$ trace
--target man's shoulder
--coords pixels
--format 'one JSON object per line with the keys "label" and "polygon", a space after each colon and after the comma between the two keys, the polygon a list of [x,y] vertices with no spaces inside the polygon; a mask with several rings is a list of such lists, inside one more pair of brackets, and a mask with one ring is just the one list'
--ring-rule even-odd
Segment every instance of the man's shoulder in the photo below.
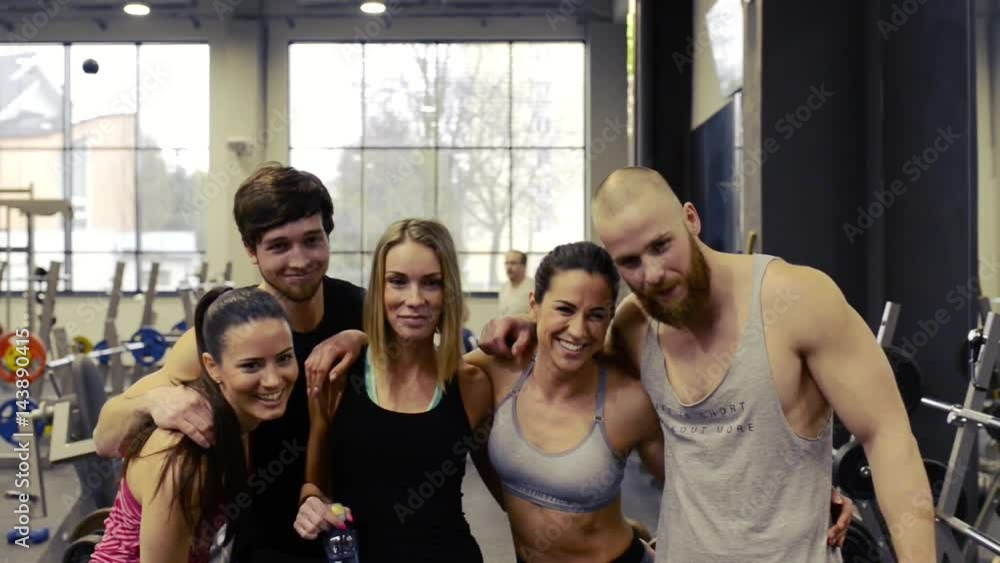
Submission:
{"label": "man's shoulder", "polygon": [[762,283],[760,299],[763,319],[772,319],[770,331],[778,327],[791,338],[792,345],[798,348],[807,348],[821,344],[824,340],[840,333],[849,321],[853,310],[838,285],[831,276],[817,268],[775,260],[769,267]]}
{"label": "man's shoulder", "polygon": [[780,259],[774,259],[769,266],[761,286],[761,296],[762,304],[766,309],[780,303],[787,309],[790,305],[800,302],[807,306],[802,308],[803,313],[809,312],[808,317],[813,317],[812,311],[818,307],[825,308],[837,305],[843,298],[842,292],[832,277],[819,269],[803,265],[792,264]]}
{"label": "man's shoulder", "polygon": [[615,316],[615,321],[634,328],[639,327],[644,327],[649,322],[649,318],[638,297],[633,292],[622,299],[616,309]]}
{"label": "man's shoulder", "polygon": [[624,362],[625,366],[634,372],[639,368],[647,332],[649,328],[649,317],[638,299],[634,294],[630,294],[622,300],[616,309],[611,332],[610,346],[606,348],[605,353],[608,359],[619,363]]}
{"label": "man's shoulder", "polygon": [[608,399],[619,408],[615,409],[623,415],[625,419],[632,423],[639,421],[645,416],[652,411],[652,402],[641,380],[635,370],[621,365],[609,362],[603,365],[608,375]]}
{"label": "man's shoulder", "polygon": [[328,276],[324,276],[324,290],[327,298],[326,303],[335,302],[333,303],[354,302],[363,303],[365,296],[366,290],[363,288],[345,280]]}

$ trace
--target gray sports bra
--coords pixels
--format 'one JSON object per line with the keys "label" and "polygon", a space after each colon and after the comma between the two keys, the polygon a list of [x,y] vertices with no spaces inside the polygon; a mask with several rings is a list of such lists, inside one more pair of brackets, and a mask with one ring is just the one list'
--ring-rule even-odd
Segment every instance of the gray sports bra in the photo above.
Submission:
{"label": "gray sports bra", "polygon": [[579,513],[593,512],[613,502],[620,497],[620,488],[626,462],[610,445],[604,423],[604,408],[607,380],[606,370],[601,366],[594,423],[590,431],[578,445],[568,451],[552,454],[543,451],[528,442],[523,436],[517,417],[517,395],[534,368],[533,361],[520,377],[511,392],[498,406],[489,438],[488,446],[490,458],[506,490],[510,493],[542,507],[564,512]]}

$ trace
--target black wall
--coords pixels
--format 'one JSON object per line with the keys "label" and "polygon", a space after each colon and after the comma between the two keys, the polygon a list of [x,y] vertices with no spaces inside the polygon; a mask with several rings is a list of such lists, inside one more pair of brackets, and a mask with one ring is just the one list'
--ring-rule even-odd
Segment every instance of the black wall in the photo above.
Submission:
{"label": "black wall", "polygon": [[864,101],[866,56],[864,50],[861,8],[866,0],[831,2],[792,0],[759,0],[763,2],[762,78],[761,83],[761,155],[745,155],[761,163],[761,201],[763,252],[778,255],[791,262],[811,265],[833,276],[853,306],[864,310],[866,277],[864,240],[849,240],[841,226],[854,220],[856,208],[863,202],[867,165],[864,144],[866,120],[871,114]]}
{"label": "black wall", "polygon": [[[900,180],[907,188],[886,214],[886,249],[884,274],[886,297],[904,305],[896,344],[911,344],[925,374],[925,394],[960,403],[964,398],[966,380],[956,374],[962,367],[961,344],[970,328],[976,326],[976,306],[956,291],[963,286],[978,292],[976,133],[974,113],[974,65],[972,9],[969,0],[928,1],[895,30],[888,29],[885,53],[883,162],[886,181]],[[943,423],[943,415],[924,409],[914,419],[915,430],[929,453],[946,461],[953,433]],[[890,23],[904,21],[887,2],[882,2],[881,19]],[[921,162],[925,154],[937,158],[933,164]]]}
{"label": "black wall", "polygon": [[[971,114],[974,101],[971,9],[968,0],[843,1],[763,0],[762,138],[775,137],[778,148],[762,166],[763,252],[822,269],[835,279],[849,300],[875,330],[886,299],[903,304],[894,344],[912,350],[924,371],[925,395],[956,402],[963,400],[966,381],[959,375],[962,346],[969,329],[976,326],[975,309],[957,288],[977,284],[975,120]],[[924,456],[947,461],[955,433],[938,413],[920,409],[912,420]],[[810,92],[823,87],[833,95],[817,109],[799,112],[810,117],[791,133],[788,115],[809,101]],[[912,160],[927,151],[933,165]]]}
{"label": "black wall", "polygon": [[693,64],[693,0],[638,0],[637,5],[637,24],[636,135],[636,164],[659,170],[683,201],[691,199],[690,169],[691,165],[690,144],[691,107]]}

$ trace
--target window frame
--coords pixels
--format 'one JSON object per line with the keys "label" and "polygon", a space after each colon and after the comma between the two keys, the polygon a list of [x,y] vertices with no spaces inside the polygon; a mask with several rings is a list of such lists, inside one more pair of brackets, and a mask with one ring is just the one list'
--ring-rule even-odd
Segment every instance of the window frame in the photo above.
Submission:
{"label": "window frame", "polygon": [[[284,56],[284,98],[289,122],[283,135],[285,155],[282,161],[291,163],[292,151],[356,150],[361,154],[360,201],[360,249],[331,251],[331,257],[335,255],[356,257],[362,262],[361,285],[368,283],[363,266],[374,250],[365,250],[365,230],[366,214],[364,210],[365,195],[364,160],[366,151],[409,150],[423,150],[432,154],[433,182],[435,217],[439,209],[440,178],[439,173],[441,151],[504,150],[509,158],[509,175],[507,183],[507,249],[513,249],[514,230],[513,226],[514,204],[514,155],[517,150],[566,150],[581,151],[583,158],[584,170],[580,192],[585,216],[581,241],[591,237],[589,215],[590,144],[589,111],[590,47],[585,36],[548,37],[523,37],[491,38],[487,37],[467,38],[438,37],[432,38],[397,38],[362,41],[347,39],[314,38],[298,39],[292,35],[280,43]],[[292,146],[291,99],[291,50],[293,45],[360,45],[364,48],[371,45],[395,45],[399,44],[448,45],[504,44],[508,45],[508,133],[505,145],[487,146],[449,146],[441,144],[436,130],[432,144],[412,146],[383,145],[367,146],[365,142],[365,58],[362,50],[362,129],[360,145],[315,146]],[[582,128],[580,145],[520,146],[515,144],[514,123],[514,45],[527,44],[578,44],[582,50],[581,112],[580,121]],[[455,249],[460,264],[464,256],[480,256],[501,257],[508,251],[468,251]],[[500,278],[500,287],[465,291],[470,295],[484,297],[497,296],[505,280]],[[535,252],[524,248],[529,260],[542,258],[547,252]],[[442,62],[435,56],[435,66]],[[436,82],[435,91],[439,91],[440,83]],[[435,72],[435,81],[441,73]]]}
{"label": "window frame", "polygon": [[[264,20],[233,17],[232,13],[207,10],[192,18],[160,17],[155,11],[150,20],[119,16],[101,22],[92,18],[57,19],[29,34],[23,30],[19,19],[15,24],[16,42],[27,44],[54,44],[99,42],[94,39],[111,33],[118,42],[208,43],[211,48],[211,83],[214,95],[210,102],[210,138],[212,190],[220,189],[217,182],[238,183],[244,165],[225,145],[227,131],[248,137],[267,129],[270,120],[279,120],[288,115],[288,44],[292,41],[384,41],[583,41],[586,47],[585,181],[588,189],[584,224],[588,240],[593,240],[589,192],[608,172],[631,161],[625,137],[609,142],[596,153],[593,146],[610,120],[619,123],[626,115],[627,81],[617,62],[626,58],[625,24],[562,13],[520,17],[490,16],[483,17],[398,14],[394,12],[383,17],[355,16],[349,17],[297,12],[289,17],[279,14]],[[208,241],[204,255],[213,266],[232,260],[234,278],[246,284],[259,278],[256,269],[243,258],[245,251],[239,237],[230,236],[228,240]],[[222,84],[252,92],[253,114],[239,118],[247,123],[245,127],[226,112],[228,104],[217,88]],[[264,161],[288,161],[288,132],[277,129],[254,157]],[[247,49],[254,50],[257,64],[238,74],[228,71],[228,63]],[[205,211],[218,217],[231,211],[231,203],[216,200]]]}
{"label": "window frame", "polygon": [[[106,296],[108,290],[73,290],[73,256],[117,254],[128,259],[136,273],[134,287],[122,287],[122,296],[134,296],[144,293],[148,284],[142,275],[144,262],[157,255],[190,255],[204,260],[207,254],[205,240],[192,251],[173,251],[143,250],[141,225],[142,207],[139,185],[141,154],[168,151],[204,151],[210,162],[212,149],[212,133],[209,127],[208,144],[203,147],[189,148],[144,146],[140,141],[142,97],[139,93],[142,67],[141,46],[197,45],[205,47],[208,61],[208,90],[205,97],[211,114],[212,70],[212,41],[207,37],[160,39],[116,37],[105,40],[86,39],[57,41],[42,39],[36,41],[10,42],[6,46],[21,47],[53,46],[62,48],[63,65],[62,145],[49,147],[7,147],[12,151],[61,151],[62,197],[72,202],[74,198],[74,182],[78,168],[74,153],[80,151],[127,151],[133,153],[135,210],[134,249],[118,252],[94,249],[74,249],[72,242],[77,217],[62,217],[64,242],[60,275],[63,279],[56,295],[70,297],[87,297]],[[74,128],[72,112],[72,49],[73,45],[135,46],[136,89],[134,93],[135,113],[135,137],[131,146],[89,146],[74,142]],[[27,261],[27,249],[18,247],[9,249],[9,256],[5,251],[3,259],[10,258],[4,278],[0,284],[4,291],[18,293],[27,289],[16,289],[8,278],[14,263]],[[175,296],[179,291],[158,289],[157,296]],[[36,261],[35,266],[48,268],[49,264]]]}

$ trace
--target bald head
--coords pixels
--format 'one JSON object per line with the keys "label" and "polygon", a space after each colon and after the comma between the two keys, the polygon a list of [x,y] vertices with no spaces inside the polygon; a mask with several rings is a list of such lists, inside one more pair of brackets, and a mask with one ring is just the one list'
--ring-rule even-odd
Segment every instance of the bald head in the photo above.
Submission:
{"label": "bald head", "polygon": [[683,213],[683,206],[665,179],[655,170],[642,167],[626,167],[614,171],[598,186],[593,199],[592,212],[595,222],[615,216],[630,206],[639,205],[650,200],[646,198],[661,198],[677,216]]}

